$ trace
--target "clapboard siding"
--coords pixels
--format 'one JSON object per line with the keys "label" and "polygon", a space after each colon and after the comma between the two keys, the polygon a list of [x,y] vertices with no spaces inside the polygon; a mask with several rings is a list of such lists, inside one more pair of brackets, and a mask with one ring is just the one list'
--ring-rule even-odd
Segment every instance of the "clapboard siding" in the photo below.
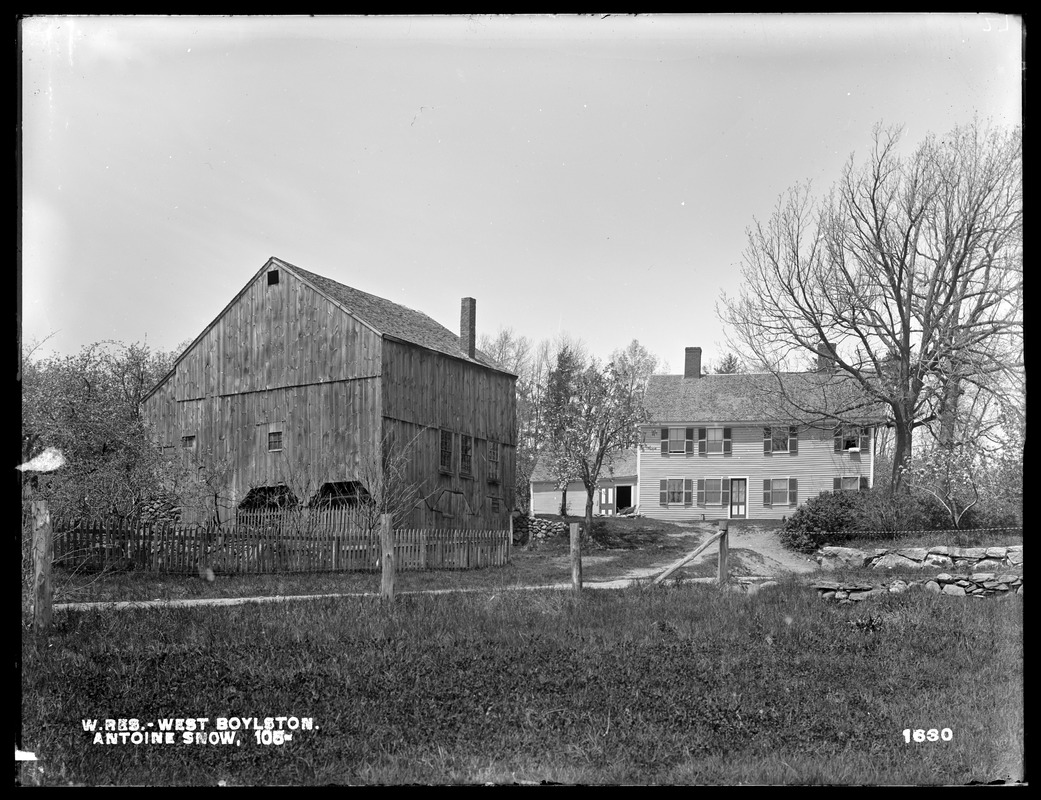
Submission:
{"label": "clapboard siding", "polygon": [[[796,507],[765,507],[762,488],[764,478],[796,478],[798,482],[798,505],[823,491],[832,491],[834,477],[872,476],[873,445],[866,453],[834,452],[833,431],[799,427],[798,453],[763,453],[763,426],[726,426],[732,428],[732,452],[728,454],[698,455],[696,441],[693,454],[661,454],[660,449],[660,427],[644,426],[641,430],[641,442],[638,499],[640,514],[663,519],[716,519],[729,517],[729,507],[696,505],[696,500],[690,505],[676,504],[660,505],[660,480],[671,478],[692,479],[725,477],[748,479],[747,518],[752,519],[779,519],[792,513]],[[689,422],[672,427],[723,427],[717,423]]]}

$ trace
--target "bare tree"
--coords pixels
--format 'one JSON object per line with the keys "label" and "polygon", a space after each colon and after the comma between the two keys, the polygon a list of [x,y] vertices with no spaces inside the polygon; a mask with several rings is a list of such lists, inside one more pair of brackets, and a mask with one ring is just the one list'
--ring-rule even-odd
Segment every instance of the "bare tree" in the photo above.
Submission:
{"label": "bare tree", "polygon": [[587,535],[592,532],[592,513],[594,497],[604,470],[609,469],[616,453],[632,444],[636,426],[645,419],[642,391],[636,389],[640,381],[634,381],[631,366],[620,370],[614,361],[604,366],[594,358],[583,364],[575,359],[565,350],[558,354],[557,367],[550,379],[551,412],[551,438],[554,451],[560,460],[582,483],[586,491],[585,518],[585,531]]}
{"label": "bare tree", "polygon": [[[900,155],[901,130],[875,130],[873,150],[860,168],[851,157],[839,182],[825,199],[815,201],[806,185],[791,189],[765,223],[757,221],[750,230],[742,267],[743,289],[738,297],[723,296],[718,310],[735,348],[770,366],[775,392],[798,414],[841,422],[841,411],[791,396],[783,372],[822,356],[829,370],[822,374],[852,397],[852,387],[885,409],[894,432],[891,488],[900,488],[916,429],[941,417],[968,383],[986,392],[1004,375],[1022,366],[1022,147],[1020,130],[992,130],[977,123],[956,129],[941,139],[930,136],[906,158]],[[824,398],[829,380],[822,380],[814,396]]]}

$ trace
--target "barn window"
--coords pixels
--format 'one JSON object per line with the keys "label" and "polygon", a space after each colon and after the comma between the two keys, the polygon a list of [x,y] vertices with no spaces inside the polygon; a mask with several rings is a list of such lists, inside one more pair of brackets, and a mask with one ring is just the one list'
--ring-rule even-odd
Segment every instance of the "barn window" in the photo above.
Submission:
{"label": "barn window", "polygon": [[439,467],[441,471],[451,473],[453,461],[453,434],[449,431],[442,430],[440,433],[440,458]]}
{"label": "barn window", "polygon": [[493,483],[498,483],[500,479],[500,445],[496,442],[489,441],[487,444],[488,448],[488,482]]}
{"label": "barn window", "polygon": [[273,431],[268,433],[268,451],[279,451],[283,450],[283,435],[281,431]]}
{"label": "barn window", "polygon": [[472,476],[472,471],[473,439],[471,436],[461,435],[460,468],[460,474],[466,476]]}
{"label": "barn window", "polygon": [[181,445],[182,449],[194,449],[195,445],[196,439],[195,435],[187,435],[181,437]]}
{"label": "barn window", "polygon": [[267,274],[267,284],[270,286],[279,284],[279,272],[276,268],[275,270],[270,270]]}
{"label": "barn window", "polygon": [[500,511],[501,507],[500,498],[496,497],[491,497],[490,500],[491,507],[491,511],[496,513]]}

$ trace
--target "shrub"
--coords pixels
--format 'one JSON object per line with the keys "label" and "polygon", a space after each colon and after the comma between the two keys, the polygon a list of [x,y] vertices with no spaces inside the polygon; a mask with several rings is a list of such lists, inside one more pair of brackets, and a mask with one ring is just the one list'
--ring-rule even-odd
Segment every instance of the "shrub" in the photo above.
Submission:
{"label": "shrub", "polygon": [[811,498],[784,522],[779,534],[780,540],[785,546],[800,552],[812,552],[825,544],[850,538],[858,531],[864,530],[865,506],[865,496],[869,493],[847,492],[826,492]]}

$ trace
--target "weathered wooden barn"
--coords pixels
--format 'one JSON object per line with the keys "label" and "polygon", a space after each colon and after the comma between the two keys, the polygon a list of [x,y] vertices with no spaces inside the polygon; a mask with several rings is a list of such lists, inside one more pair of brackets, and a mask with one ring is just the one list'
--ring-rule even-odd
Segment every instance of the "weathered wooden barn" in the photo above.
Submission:
{"label": "weathered wooden barn", "polygon": [[453,333],[424,314],[307,271],[272,257],[176,361],[172,371],[144,398],[142,410],[165,453],[206,470],[208,465],[227,463],[226,474],[219,479],[222,506],[247,508],[288,500],[306,504],[321,498],[349,504],[376,492],[380,477],[415,488],[416,501],[406,522],[417,527],[466,528],[507,528],[513,505],[516,432],[515,377],[476,349],[475,300],[462,299],[460,334]]}

